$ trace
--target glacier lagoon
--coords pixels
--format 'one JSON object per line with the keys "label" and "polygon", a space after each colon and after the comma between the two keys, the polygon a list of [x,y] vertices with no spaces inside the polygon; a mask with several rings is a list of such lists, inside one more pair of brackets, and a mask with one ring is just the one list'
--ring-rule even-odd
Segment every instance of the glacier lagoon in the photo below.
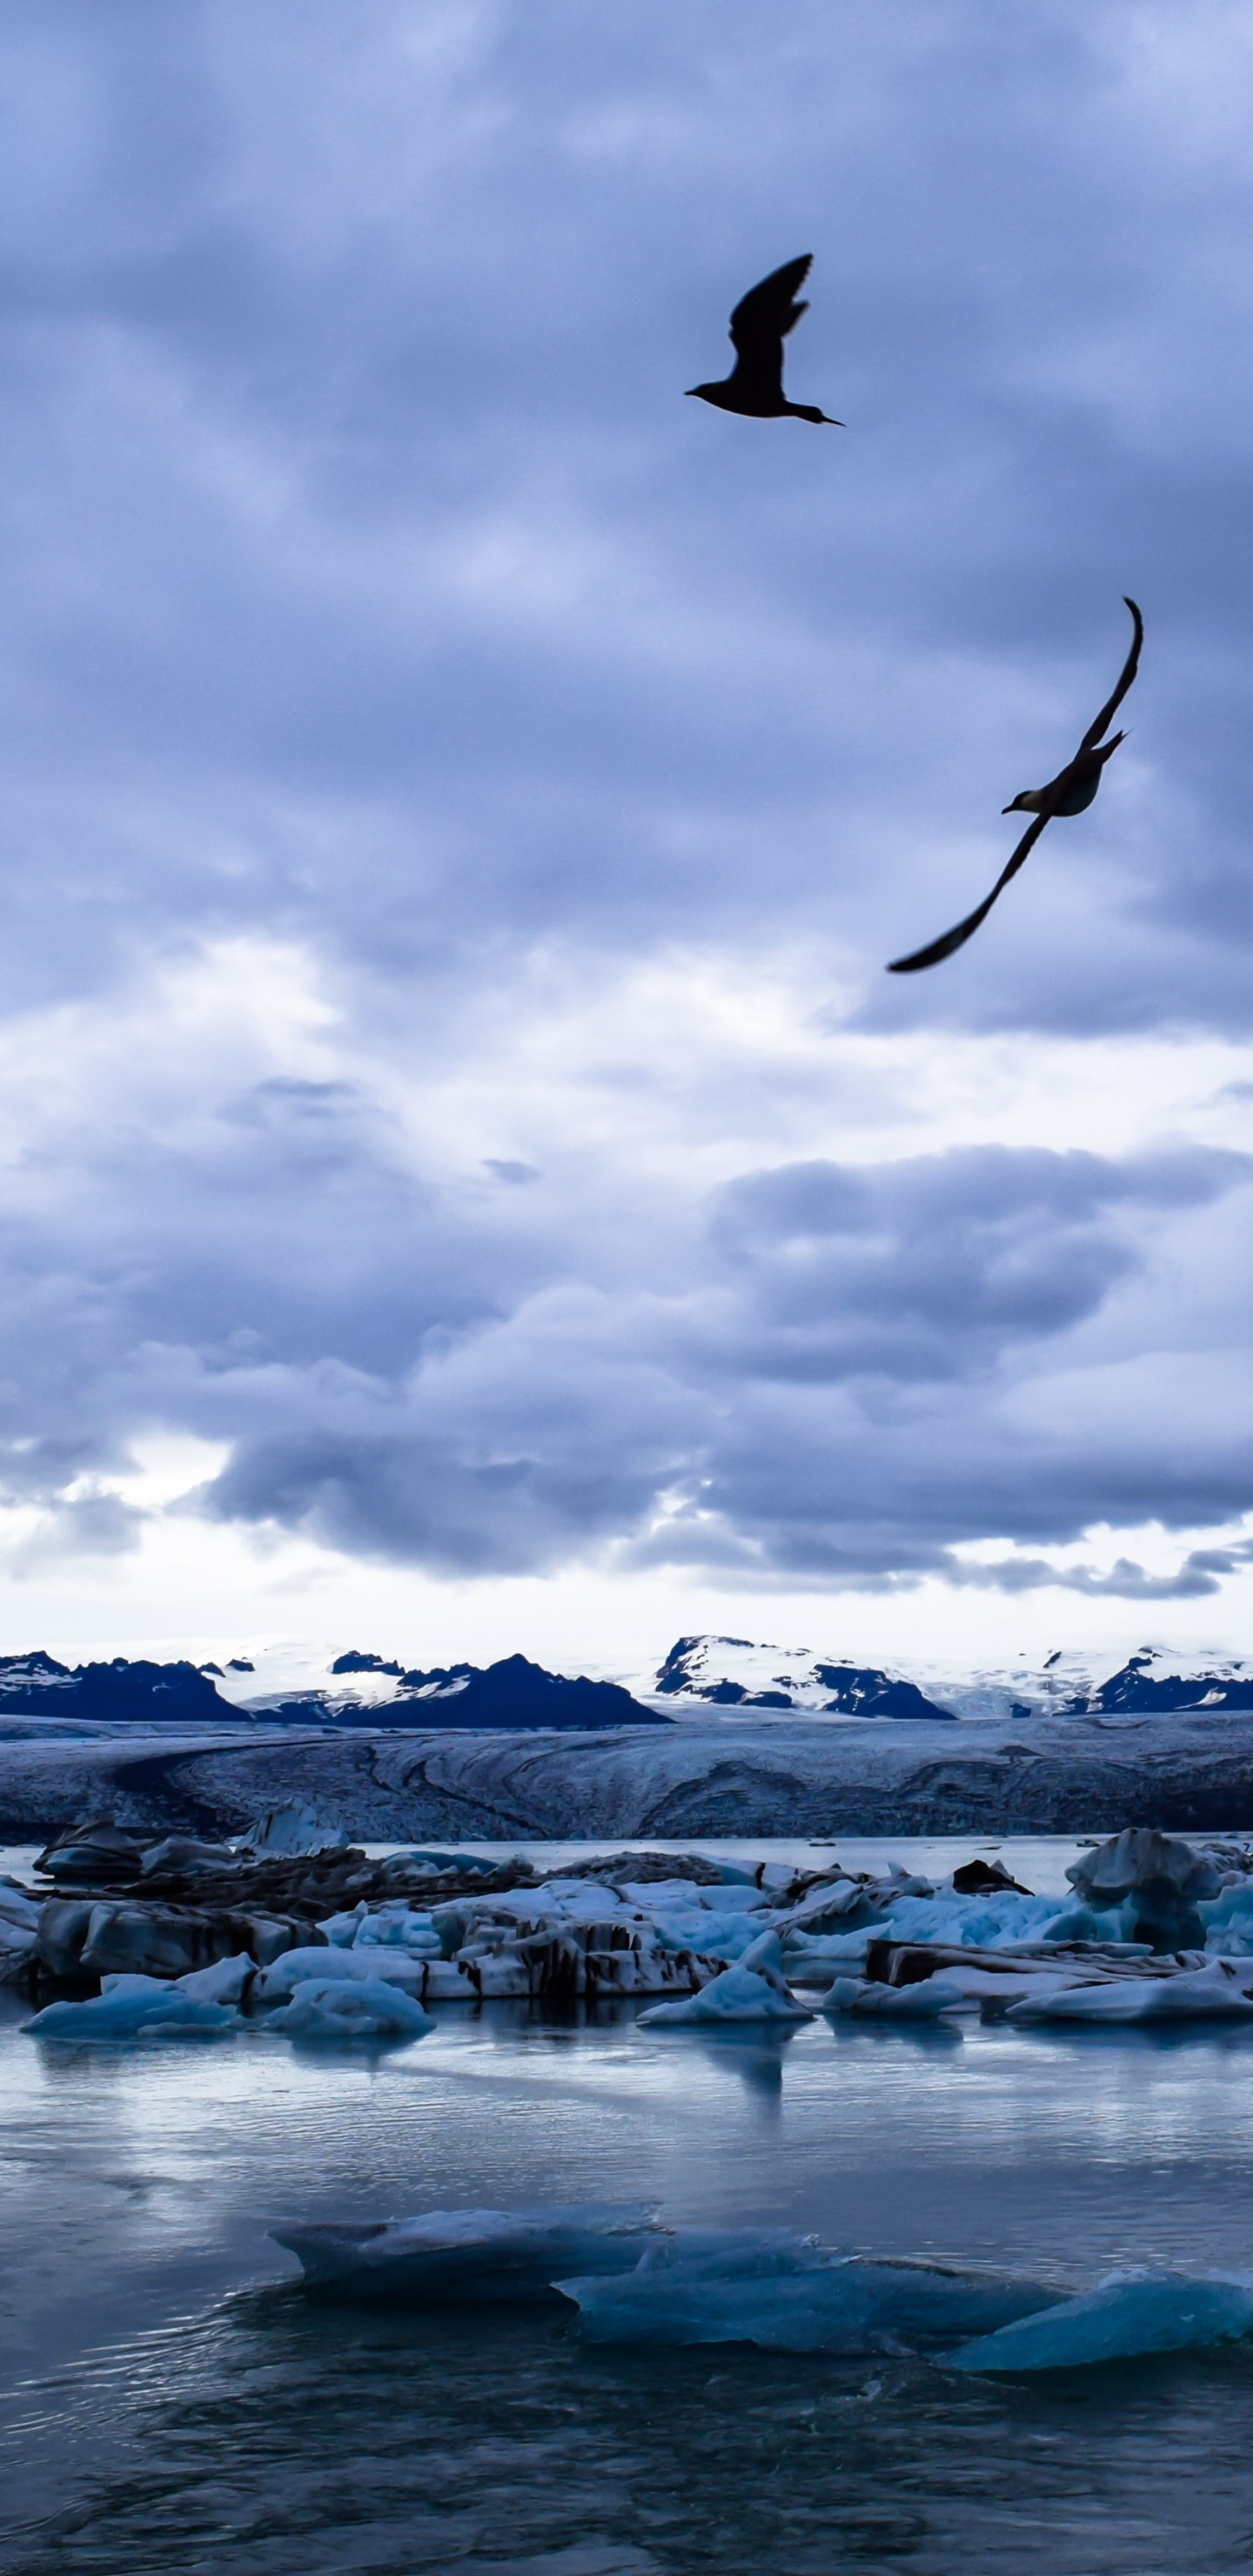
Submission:
{"label": "glacier lagoon", "polygon": [[[1,2519],[7,2568],[287,2576],[457,2568],[497,2576],[687,2576],[687,2570],[999,2570],[1006,2562],[1080,2576],[1245,2566],[1253,2508],[1246,2444],[1253,2347],[1231,2346],[1025,2381],[975,2379],[901,2349],[844,2359],[752,2349],[588,2345],[552,2310],[432,2316],[311,2299],[269,2226],[464,2208],[649,2201],[676,2225],[802,2228],[853,2251],[983,2265],[1086,2292],[1118,2265],[1240,2274],[1253,2269],[1253,2039],[1243,2030],[882,2026],[820,2019],[776,2032],[643,2029],[631,2002],[557,2011],[508,2001],[440,2012],[435,2033],[406,2049],[270,2050],[260,2037],[109,2051],[40,2047],[19,2036],[25,2001],[0,1997],[4,2382]],[[990,1844],[839,1841],[814,1856],[903,1861],[937,1873]],[[1030,1884],[1060,1890],[1076,1844],[1004,1840],[1000,1857]],[[804,1859],[811,1846],[755,1844],[718,1850]]]}

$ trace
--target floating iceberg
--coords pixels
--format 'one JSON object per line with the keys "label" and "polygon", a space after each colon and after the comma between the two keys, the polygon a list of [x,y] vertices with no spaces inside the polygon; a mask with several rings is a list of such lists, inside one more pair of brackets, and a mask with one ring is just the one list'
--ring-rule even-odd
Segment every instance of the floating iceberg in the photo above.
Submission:
{"label": "floating iceberg", "polygon": [[1227,1957],[1245,1957],[1253,1953],[1253,1877],[1245,1877],[1225,1886],[1213,1901],[1198,1901],[1197,1911],[1206,1932],[1206,1948]]}
{"label": "floating iceberg", "polygon": [[555,2286],[578,2306],[580,2332],[592,2341],[679,2345],[744,2342],[792,2351],[863,2352],[894,2343],[942,2343],[958,2332],[986,2336],[1055,2302],[1062,2294],[1036,2281],[988,2276],[921,2262],[846,2257],[794,2238],[789,2245],[744,2229],[712,2253],[692,2254],[681,2235],[624,2277],[609,2279],[598,2273],[560,2279]]}
{"label": "floating iceberg", "polygon": [[213,2034],[237,2029],[242,2025],[235,2005],[255,1971],[253,1960],[245,1955],[171,1982],[137,1974],[116,1974],[104,1979],[100,1996],[78,2001],[62,2000],[49,2005],[22,2026],[26,2032],[46,2040],[105,2043],[155,2037]]}
{"label": "floating iceberg", "polygon": [[1207,2347],[1253,2334],[1253,2278],[1208,2279],[1168,2274],[1151,2277],[1114,2276],[1092,2292],[1012,2322],[947,2356],[951,2367],[970,2372],[1025,2372],[1079,2367],[1153,2354]]}
{"label": "floating iceberg", "polygon": [[877,1929],[887,1936],[904,1942],[981,1948],[1044,1940],[1064,1907],[1056,1897],[1025,1895],[1013,1892],[959,1895],[945,1890],[930,1897],[904,1895],[892,1904]]}
{"label": "floating iceberg", "polygon": [[907,2349],[929,2351],[957,2371],[1014,2373],[1070,2368],[1213,2345],[1253,2336],[1253,2275],[1114,2274],[1088,2294],[1072,2296],[1045,2281],[908,2258],[848,2255],[787,2228],[665,2229],[646,2208],[594,2206],[532,2210],[442,2210],[386,2221],[288,2222],[270,2230],[276,2241],[299,2257],[306,2285],[352,2298],[386,2300],[426,2309],[541,2301],[554,2291],[576,2308],[579,2333],[590,2342],[680,2346],[745,2342],[779,2350],[847,2355]]}
{"label": "floating iceberg", "polygon": [[1028,1996],[1010,2006],[1005,2017],[1010,2022],[1073,2021],[1113,2024],[1202,2019],[1253,2020],[1253,1965],[1218,1958],[1203,1968],[1174,1974],[1112,1979],[1106,1982],[1056,1986],[1052,1992]]}
{"label": "floating iceberg", "polygon": [[41,1910],[41,1900],[31,1897],[12,1877],[0,1877],[0,1984],[20,1982],[35,1948]]}
{"label": "floating iceberg", "polygon": [[840,1975],[821,1999],[820,2009],[825,2012],[897,2020],[929,2020],[961,2008],[965,1999],[962,1991],[942,1984],[938,1976],[896,1987]]}
{"label": "floating iceberg", "polygon": [[808,2007],[798,2004],[784,1976],[780,1939],[775,1932],[761,1933],[735,1964],[710,1980],[700,1991],[680,2001],[656,2005],[639,2016],[640,2025],[685,2025],[733,2022],[794,2021],[813,2017]]}
{"label": "floating iceberg", "polygon": [[398,1899],[371,1907],[363,1900],[353,1910],[333,1915],[320,1925],[331,1946],[339,1948],[398,1948],[418,1957],[441,1957],[443,1944],[429,1912],[412,1909],[406,1899]]}
{"label": "floating iceberg", "polygon": [[1123,1911],[1131,1937],[1149,1937],[1157,1949],[1168,1950],[1202,1945],[1205,1936],[1198,1903],[1215,1899],[1221,1890],[1220,1873],[1208,1855],[1185,1842],[1148,1827],[1129,1828],[1069,1866],[1066,1873],[1081,1903],[1099,1912],[1118,1905]]}
{"label": "floating iceberg", "polygon": [[305,1801],[294,1799],[257,1817],[237,1841],[237,1849],[242,1853],[271,1856],[303,1856],[346,1848],[350,1838],[342,1823],[321,1818],[314,1807]]}
{"label": "floating iceberg", "polygon": [[298,2256],[309,2285],[337,2288],[354,2297],[393,2299],[419,2305],[455,2305],[535,2300],[549,2294],[555,2277],[570,2265],[604,2274],[632,2269],[656,2230],[650,2214],[639,2207],[593,2207],[532,2212],[487,2210],[435,2211],[417,2217],[381,2222],[291,2222],[269,2231],[278,2243]]}
{"label": "floating iceberg", "polygon": [[322,1985],[384,1982],[420,1998],[423,1983],[424,1960],[402,1949],[373,1944],[364,1947],[304,1946],[287,1951],[258,1974],[251,1994],[255,2005],[287,2004],[304,1984],[312,1980]]}
{"label": "floating iceberg", "polygon": [[280,2030],[291,2040],[344,2042],[362,2039],[409,2039],[425,2036],[437,2026],[415,1999],[381,1977],[348,1980],[324,1975],[307,1977],[298,1985],[291,2001],[269,2016],[267,2027]]}

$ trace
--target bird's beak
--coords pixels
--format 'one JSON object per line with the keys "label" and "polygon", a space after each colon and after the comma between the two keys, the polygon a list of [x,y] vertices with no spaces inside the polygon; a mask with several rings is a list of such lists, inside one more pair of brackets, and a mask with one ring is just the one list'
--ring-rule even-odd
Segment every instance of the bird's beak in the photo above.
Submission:
{"label": "bird's beak", "polygon": [[1012,802],[1002,809],[1002,814],[1008,814],[1022,809],[1020,805],[1020,799],[1016,797]]}

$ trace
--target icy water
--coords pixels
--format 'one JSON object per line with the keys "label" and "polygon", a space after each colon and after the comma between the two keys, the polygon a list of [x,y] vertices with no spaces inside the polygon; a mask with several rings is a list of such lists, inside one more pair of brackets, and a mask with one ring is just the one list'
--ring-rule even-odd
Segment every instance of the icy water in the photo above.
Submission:
{"label": "icy water", "polygon": [[[42,2048],[19,2034],[24,2005],[0,2001],[0,2329],[7,2349],[0,2510],[7,2576],[400,2576],[449,2569],[475,2576],[829,2576],[839,2570],[961,2576],[1152,2576],[1248,2568],[1253,2552],[1253,2352],[1229,2351],[1016,2383],[975,2381],[903,2355],[848,2362],[732,2349],[661,2351],[581,2347],[563,2313],[539,2311],[440,2321],[311,2299],[265,2228],[280,2218],[382,2215],[427,2207],[642,2198],[679,2222],[792,2223],[854,2248],[974,2259],[1083,2286],[1119,2262],[1253,2269],[1253,2036],[1240,2032],[803,2027],[785,2039],[639,2030],[631,2007],[602,2008],[593,2022],[513,2004],[443,2010],[436,2035],[402,2050],[299,2053],[259,2034],[112,2052]],[[1004,1856],[1035,1886],[1057,1885],[1074,1845],[1030,1846],[1005,1843]],[[974,1846],[875,1846],[941,1871]]]}

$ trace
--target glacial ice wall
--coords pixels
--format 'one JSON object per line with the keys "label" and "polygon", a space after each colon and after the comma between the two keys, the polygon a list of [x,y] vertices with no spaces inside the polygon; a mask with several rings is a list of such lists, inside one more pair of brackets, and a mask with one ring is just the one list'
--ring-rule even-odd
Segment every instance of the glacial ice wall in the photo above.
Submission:
{"label": "glacial ice wall", "polygon": [[429,1837],[467,1841],[613,1837],[685,1841],[696,1837],[858,1834],[1113,1833],[1131,1821],[1187,1834],[1253,1824],[1253,1717],[1216,1710],[1162,1714],[1121,1713],[969,1724],[815,1724],[787,1719],[585,1733],[400,1731],[266,1735],[244,1742],[235,1734],[0,1744],[0,1838],[31,1840],[86,1813],[106,1813],[144,1829],[213,1835],[241,1830],[257,1812],[301,1796],[321,1812],[338,1814],[356,1839],[399,1842]]}

